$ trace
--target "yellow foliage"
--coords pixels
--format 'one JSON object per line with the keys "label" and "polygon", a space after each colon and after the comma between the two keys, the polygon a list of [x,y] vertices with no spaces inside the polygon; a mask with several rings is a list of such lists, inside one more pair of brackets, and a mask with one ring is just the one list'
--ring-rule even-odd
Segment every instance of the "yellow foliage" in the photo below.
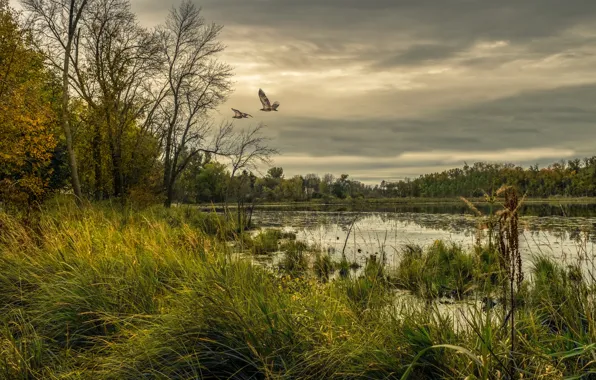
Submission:
{"label": "yellow foliage", "polygon": [[57,143],[54,133],[56,115],[51,106],[51,95],[48,90],[49,76],[43,66],[41,56],[28,46],[23,32],[17,24],[13,13],[7,6],[5,1],[0,1],[0,33],[3,37],[0,42],[0,199],[30,203],[40,198],[45,193],[50,173],[48,168],[53,151]]}

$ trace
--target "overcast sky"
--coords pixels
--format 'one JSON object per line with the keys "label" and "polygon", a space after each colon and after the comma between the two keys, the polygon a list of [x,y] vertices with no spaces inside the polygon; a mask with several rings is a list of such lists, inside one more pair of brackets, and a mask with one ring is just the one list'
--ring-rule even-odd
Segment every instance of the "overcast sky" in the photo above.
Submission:
{"label": "overcast sky", "polygon": [[[274,163],[283,167],[286,175],[330,172],[337,175],[345,173],[368,184],[410,177],[478,161],[511,162],[525,166],[536,163],[542,166],[557,160],[596,155],[596,0],[205,0],[197,2],[206,20],[225,25],[220,40],[228,47],[221,58],[235,68],[235,92],[219,110],[221,118],[233,116],[230,106],[252,114],[256,118],[237,120],[234,124],[264,122],[273,145],[281,151]],[[180,4],[173,0],[132,0],[132,7],[144,25],[151,26],[163,22],[171,6]],[[279,112],[261,113],[257,91],[262,87],[271,100],[280,102]]]}

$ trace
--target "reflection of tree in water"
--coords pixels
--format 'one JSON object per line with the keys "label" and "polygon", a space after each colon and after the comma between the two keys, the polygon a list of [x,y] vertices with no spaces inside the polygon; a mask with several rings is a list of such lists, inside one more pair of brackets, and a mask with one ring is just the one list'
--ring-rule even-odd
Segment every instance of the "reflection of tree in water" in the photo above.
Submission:
{"label": "reflection of tree in water", "polygon": [[[386,213],[407,213],[468,215],[472,215],[468,207],[462,203],[443,203],[397,204],[385,203],[381,204],[367,203],[319,205],[308,204],[276,205],[265,205],[257,206],[259,210],[290,212],[292,211],[311,212],[340,213],[349,212],[362,212],[367,213],[371,212]],[[520,208],[520,215],[524,216],[545,217],[553,216],[558,217],[579,217],[588,218],[596,216],[596,204],[591,204],[587,203],[583,204],[578,203],[574,204],[536,203],[525,203]],[[489,205],[484,203],[474,204],[486,216],[489,212]],[[499,210],[501,207],[497,205],[495,211]]]}
{"label": "reflection of tree in water", "polygon": [[[432,230],[440,230],[469,236],[475,233],[480,219],[467,214],[440,214],[409,212],[373,212],[337,211],[333,212],[323,211],[277,211],[263,209],[255,211],[254,219],[259,224],[265,227],[280,227],[309,228],[321,226],[329,233],[336,227],[346,233],[353,220],[357,224],[380,225],[385,227],[392,222],[398,222],[404,227],[412,226]],[[556,238],[562,241],[589,242],[596,243],[596,219],[594,212],[591,217],[531,216],[522,216],[519,226],[520,232],[539,238],[540,233],[548,232]],[[592,205],[576,205],[578,210],[590,209],[578,206],[594,206]],[[547,210],[552,210],[550,206]]]}

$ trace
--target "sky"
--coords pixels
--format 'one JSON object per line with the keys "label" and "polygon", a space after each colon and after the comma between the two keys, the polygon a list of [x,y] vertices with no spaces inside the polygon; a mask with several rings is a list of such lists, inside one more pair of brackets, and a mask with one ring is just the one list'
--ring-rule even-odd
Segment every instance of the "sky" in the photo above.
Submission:
{"label": "sky", "polygon": [[[233,121],[239,127],[263,122],[271,145],[280,151],[273,164],[283,167],[287,178],[295,174],[318,173],[349,174],[351,178],[370,184],[401,179],[481,161],[510,162],[526,167],[536,163],[542,166],[563,159],[596,156],[596,1],[592,0],[299,0],[196,0],[205,19],[224,26],[219,40],[227,46],[220,58],[234,67],[234,92],[218,110],[217,119],[232,120],[231,106],[255,117]],[[132,8],[144,26],[154,26],[164,21],[170,7],[180,5],[178,0],[132,0]],[[271,100],[280,102],[279,112],[262,112],[257,93],[261,87]]]}

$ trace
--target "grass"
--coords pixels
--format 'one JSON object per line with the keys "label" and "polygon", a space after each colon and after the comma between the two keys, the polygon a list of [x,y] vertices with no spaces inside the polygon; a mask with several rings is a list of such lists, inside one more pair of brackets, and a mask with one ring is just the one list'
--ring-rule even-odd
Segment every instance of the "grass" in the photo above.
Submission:
{"label": "grass", "polygon": [[306,255],[307,247],[305,243],[299,241],[291,240],[283,244],[281,248],[284,250],[284,255],[281,263],[280,264],[281,268],[287,273],[296,276],[302,275],[307,271],[309,266]]}
{"label": "grass", "polygon": [[449,245],[442,241],[436,241],[425,251],[419,246],[406,245],[402,252],[402,258],[394,273],[391,274],[391,281],[400,288],[407,289],[424,298],[449,297],[460,299],[478,289],[490,294],[490,289],[500,281],[497,251],[489,251],[486,247],[476,248],[474,252],[466,252],[459,246],[455,244]]}
{"label": "grass", "polygon": [[275,229],[265,229],[267,230],[260,231],[252,240],[250,244],[252,254],[259,255],[268,254],[279,251],[280,247],[280,240],[282,236],[282,231]]}
{"label": "grass", "polygon": [[[270,249],[281,247],[286,253],[283,276],[232,255],[231,240],[238,239],[219,217],[194,211],[156,207],[133,213],[102,205],[79,210],[66,203],[46,205],[36,221],[27,225],[16,218],[0,212],[0,379],[168,379],[172,378],[301,379],[410,378],[501,379],[509,372],[505,364],[511,354],[515,359],[515,378],[557,379],[566,376],[596,377],[596,343],[594,288],[576,272],[544,259],[534,259],[533,282],[528,284],[524,305],[516,315],[517,352],[509,353],[508,334],[490,314],[472,304],[464,313],[467,329],[455,329],[453,317],[432,304],[394,297],[394,287],[381,263],[368,261],[361,277],[341,277],[333,281],[320,281],[305,260],[306,248],[290,237],[283,238],[276,232],[264,232],[252,239],[242,236],[243,240]],[[409,265],[402,268],[404,283],[418,284],[431,290],[445,287],[466,294],[470,288],[487,280],[480,274],[492,265],[487,254],[466,252],[438,242],[428,252],[412,249]],[[332,264],[321,255],[313,267],[322,279]]]}

